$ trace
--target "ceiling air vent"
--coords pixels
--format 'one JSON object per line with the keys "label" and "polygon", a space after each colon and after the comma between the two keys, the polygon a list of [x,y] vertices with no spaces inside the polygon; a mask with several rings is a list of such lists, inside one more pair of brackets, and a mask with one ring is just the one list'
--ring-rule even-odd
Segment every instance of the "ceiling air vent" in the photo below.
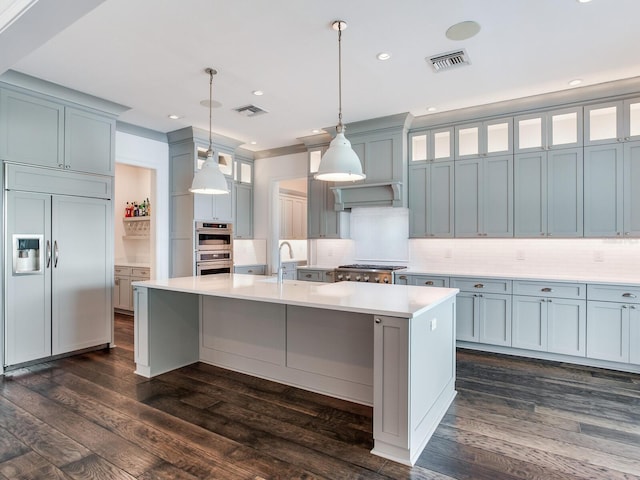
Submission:
{"label": "ceiling air vent", "polygon": [[468,57],[464,49],[436,55],[431,57],[427,57],[425,60],[430,63],[435,71],[438,72],[456,67],[470,64]]}
{"label": "ceiling air vent", "polygon": [[268,112],[254,105],[247,105],[245,106],[239,107],[235,109],[235,111],[244,116],[248,117],[252,117],[263,114],[267,113]]}

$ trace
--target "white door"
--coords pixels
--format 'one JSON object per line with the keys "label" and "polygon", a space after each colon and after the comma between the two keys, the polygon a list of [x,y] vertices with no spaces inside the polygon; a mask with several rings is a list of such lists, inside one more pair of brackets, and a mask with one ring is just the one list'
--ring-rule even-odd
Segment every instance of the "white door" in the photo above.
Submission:
{"label": "white door", "polygon": [[113,257],[112,244],[112,236],[109,226],[112,221],[112,214],[109,201],[100,199],[60,196],[54,196],[52,203],[52,241],[53,245],[52,302],[52,354],[55,355],[111,342],[112,332],[112,266],[109,260]]}
{"label": "white door", "polygon": [[[47,263],[47,244],[50,245],[51,197],[47,195],[9,191],[7,195],[7,224],[5,244],[6,287],[5,356],[4,365],[12,365],[51,356],[51,298],[50,294],[51,271]],[[35,272],[14,272],[13,235],[25,236],[30,235],[41,236],[37,268]]]}

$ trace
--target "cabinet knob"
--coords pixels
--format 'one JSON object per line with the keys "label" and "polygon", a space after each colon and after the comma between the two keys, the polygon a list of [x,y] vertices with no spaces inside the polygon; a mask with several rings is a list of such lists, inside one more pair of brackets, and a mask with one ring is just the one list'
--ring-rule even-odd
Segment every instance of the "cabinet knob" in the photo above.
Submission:
{"label": "cabinet knob", "polygon": [[621,236],[621,232],[616,232],[616,234],[617,236]]}
{"label": "cabinet knob", "polygon": [[311,278],[312,276],[312,275],[308,273],[306,274],[305,275],[306,278]]}
{"label": "cabinet knob", "polygon": [[617,138],[617,140],[616,138],[617,142],[621,142],[624,140],[621,138]]}
{"label": "cabinet knob", "polygon": [[624,309],[627,309],[629,307],[626,305],[622,305],[623,310]]}
{"label": "cabinet knob", "polygon": [[64,165],[62,164],[58,164],[59,169],[60,168],[64,168]]}
{"label": "cabinet knob", "polygon": [[376,317],[375,319],[375,323],[378,324],[379,324],[383,321],[380,318]]}
{"label": "cabinet knob", "polygon": [[630,141],[630,137],[624,137],[625,142],[626,141]]}
{"label": "cabinet knob", "polygon": [[625,232],[624,235],[626,236],[630,235],[630,232]]}

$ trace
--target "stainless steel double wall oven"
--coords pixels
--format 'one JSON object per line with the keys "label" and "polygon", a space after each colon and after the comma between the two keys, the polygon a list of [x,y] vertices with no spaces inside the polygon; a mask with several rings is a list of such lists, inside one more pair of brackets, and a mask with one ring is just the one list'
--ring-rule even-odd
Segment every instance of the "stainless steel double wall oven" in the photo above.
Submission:
{"label": "stainless steel double wall oven", "polygon": [[196,275],[208,275],[222,273],[231,273],[233,269],[233,231],[232,224],[228,223],[220,223],[199,221],[195,223]]}

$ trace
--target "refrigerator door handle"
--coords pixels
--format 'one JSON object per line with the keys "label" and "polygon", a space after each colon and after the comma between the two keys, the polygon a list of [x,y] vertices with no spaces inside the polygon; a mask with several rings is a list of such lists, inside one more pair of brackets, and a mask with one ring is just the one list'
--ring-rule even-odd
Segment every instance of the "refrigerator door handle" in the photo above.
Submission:
{"label": "refrigerator door handle", "polygon": [[51,264],[51,253],[52,255],[51,248],[51,244],[49,240],[47,240],[46,245],[46,258],[47,256],[46,263],[46,268],[49,268]]}
{"label": "refrigerator door handle", "polygon": [[59,258],[59,253],[57,241],[58,240],[54,241],[54,268],[57,268],[57,266]]}

